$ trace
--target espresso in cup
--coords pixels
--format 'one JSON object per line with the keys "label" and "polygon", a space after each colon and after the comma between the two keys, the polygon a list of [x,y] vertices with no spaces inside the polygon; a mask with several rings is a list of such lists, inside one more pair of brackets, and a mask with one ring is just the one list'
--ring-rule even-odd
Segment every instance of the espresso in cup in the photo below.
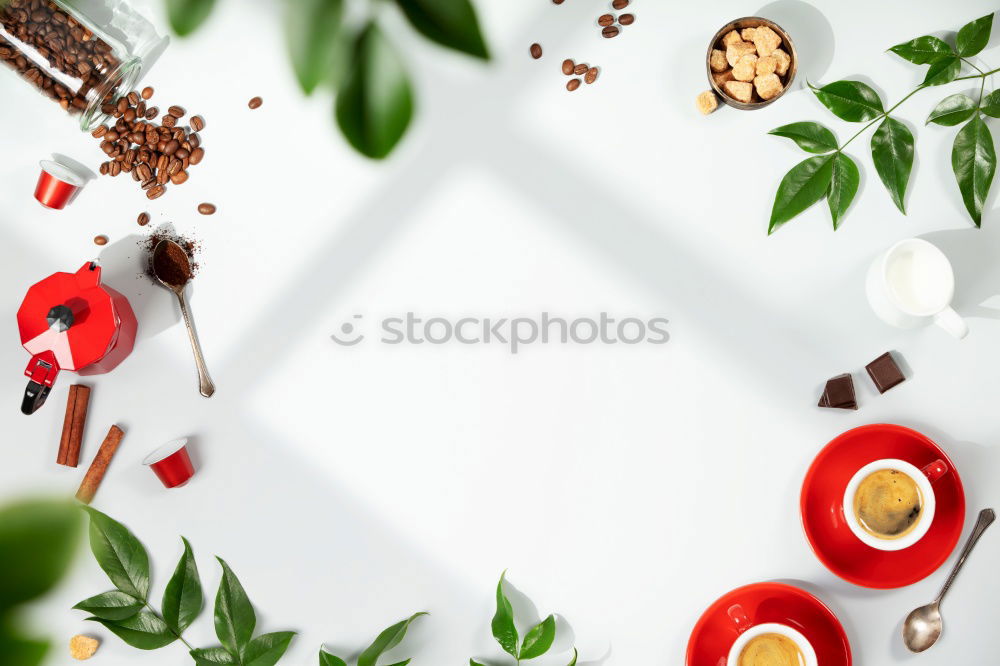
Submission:
{"label": "espresso in cup", "polygon": [[785,635],[777,633],[762,633],[749,640],[743,648],[738,659],[738,666],[806,666],[805,656],[795,641]]}
{"label": "espresso in cup", "polygon": [[923,504],[923,497],[917,481],[904,472],[896,469],[887,468],[875,470],[862,479],[855,492],[853,500],[853,510],[858,523],[869,534],[879,539],[892,540],[904,537],[912,532],[920,522]]}

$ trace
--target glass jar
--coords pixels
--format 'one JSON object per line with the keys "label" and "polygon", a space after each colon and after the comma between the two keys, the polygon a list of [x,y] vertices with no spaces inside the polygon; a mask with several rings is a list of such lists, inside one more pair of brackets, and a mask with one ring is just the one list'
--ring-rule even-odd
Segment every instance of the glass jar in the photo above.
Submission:
{"label": "glass jar", "polygon": [[115,103],[133,89],[166,47],[168,39],[158,35],[152,25],[122,0],[0,0],[0,61],[17,72],[21,77],[72,115],[78,115],[82,131],[89,131],[106,120]]}

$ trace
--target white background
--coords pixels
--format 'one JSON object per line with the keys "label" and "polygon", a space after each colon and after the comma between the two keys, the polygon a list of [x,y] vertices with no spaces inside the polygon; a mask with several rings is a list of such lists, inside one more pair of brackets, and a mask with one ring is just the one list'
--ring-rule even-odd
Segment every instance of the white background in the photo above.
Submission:
{"label": "white background", "polygon": [[[27,356],[18,344],[14,313],[28,285],[101,255],[107,282],[128,294],[141,319],[135,354],[111,374],[86,380],[94,386],[83,456],[86,465],[112,422],[128,433],[94,504],[130,526],[151,551],[157,599],[181,551],[180,534],[192,540],[211,602],[219,576],[212,554],[227,558],[256,604],[261,631],[300,630],[285,662],[312,665],[320,644],[354,655],[383,627],[417,610],[431,611],[393,655],[427,665],[504,662],[489,633],[495,583],[503,568],[540,611],[565,617],[556,655],[538,664],[565,664],[574,641],[585,664],[679,664],[696,617],[718,596],[737,585],[769,579],[795,580],[833,607],[850,636],[858,665],[984,663],[994,649],[1000,529],[987,534],[945,603],[946,634],[933,651],[913,658],[898,639],[901,617],[936,594],[946,572],[897,591],[868,591],[837,579],[813,556],[799,526],[798,493],[806,467],[822,445],[844,429],[872,422],[896,422],[926,432],[954,458],[965,481],[970,520],[980,507],[1000,504],[997,347],[1000,222],[994,188],[981,231],[969,223],[949,166],[954,129],[922,126],[929,109],[964,84],[919,93],[899,111],[918,138],[906,218],[897,212],[873,171],[866,135],[848,149],[862,167],[862,188],[840,231],[833,233],[825,205],[815,207],[768,239],[765,233],[774,190],[784,172],[805,155],[767,130],[796,120],[822,120],[844,139],[857,129],[826,112],[808,91],[797,89],[763,111],[697,115],[693,97],[705,87],[705,45],[721,24],[745,14],[769,15],[790,30],[801,54],[799,83],[859,76],[893,103],[918,83],[923,71],[884,51],[893,43],[962,24],[996,8],[991,2],[830,2],[819,10],[787,0],[765,8],[730,1],[680,3],[635,0],[636,23],[615,40],[602,40],[593,21],[608,5],[597,0],[476,2],[495,58],[486,66],[418,39],[391,7],[383,7],[384,25],[406,54],[418,95],[418,113],[407,138],[390,160],[375,164],[354,154],[336,132],[328,93],[304,100],[287,65],[277,9],[272,3],[227,1],[196,37],[174,43],[149,76],[161,108],[175,102],[207,117],[206,158],[185,185],[150,205],[131,180],[99,179],[65,212],[44,211],[31,197],[38,160],[57,150],[98,165],[97,143],[10,73],[0,76],[4,133],[0,211],[4,232],[2,312],[3,496],[41,489],[71,494],[85,471],[57,467],[54,460],[71,373],[62,374],[47,406],[30,418],[17,414]],[[531,346],[515,357],[501,346],[336,346],[328,337],[355,314],[374,320],[408,311],[445,316],[658,316],[669,318],[670,342],[661,346]],[[937,329],[898,332],[877,321],[864,302],[863,276],[870,259],[894,241],[917,234],[940,245],[956,265],[958,308],[972,329],[961,343]],[[141,210],[197,236],[204,247],[191,301],[218,393],[210,401],[199,397],[188,344],[170,295],[138,278]],[[89,555],[79,558],[72,577],[33,614],[38,628],[59,640],[95,628],[69,606],[110,586]],[[187,487],[167,492],[139,462],[149,450],[176,436],[191,436],[199,474]],[[863,375],[863,365],[890,348],[910,367],[908,382],[880,397]],[[110,636],[99,653],[101,664],[178,664],[188,660],[179,644],[142,655]],[[815,407],[826,378],[854,371],[861,409],[847,413]],[[570,95],[559,69],[565,56],[602,66],[601,80]],[[187,633],[198,647],[216,643],[209,610]],[[200,200],[220,206],[214,218],[195,214]],[[1000,65],[996,35],[982,61]],[[534,40],[546,49],[541,62],[527,57]],[[102,251],[91,243],[98,232],[113,239]],[[266,101],[255,113],[245,103],[256,94]],[[60,644],[49,663],[69,662]]]}

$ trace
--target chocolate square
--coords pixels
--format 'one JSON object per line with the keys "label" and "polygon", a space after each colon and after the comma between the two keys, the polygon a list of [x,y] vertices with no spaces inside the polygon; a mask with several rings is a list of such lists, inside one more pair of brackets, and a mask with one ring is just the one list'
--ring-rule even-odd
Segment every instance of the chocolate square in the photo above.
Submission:
{"label": "chocolate square", "polygon": [[850,409],[856,410],[858,408],[856,400],[852,376],[846,373],[832,378],[827,381],[823,395],[817,406],[833,408]]}
{"label": "chocolate square", "polygon": [[906,380],[905,377],[889,351],[867,364],[866,369],[871,379],[881,394],[882,394]]}

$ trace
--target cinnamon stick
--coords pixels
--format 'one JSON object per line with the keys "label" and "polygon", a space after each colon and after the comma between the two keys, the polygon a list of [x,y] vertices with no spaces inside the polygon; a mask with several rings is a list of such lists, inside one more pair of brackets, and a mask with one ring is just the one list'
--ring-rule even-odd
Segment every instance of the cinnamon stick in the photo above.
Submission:
{"label": "cinnamon stick", "polygon": [[74,468],[78,466],[84,428],[89,404],[90,388],[83,385],[71,385],[69,391],[66,411],[57,459],[57,463]]}
{"label": "cinnamon stick", "polygon": [[125,433],[116,425],[112,425],[109,431],[87,472],[76,495],[77,499],[87,505],[91,502],[101,483],[113,456],[120,444]]}

